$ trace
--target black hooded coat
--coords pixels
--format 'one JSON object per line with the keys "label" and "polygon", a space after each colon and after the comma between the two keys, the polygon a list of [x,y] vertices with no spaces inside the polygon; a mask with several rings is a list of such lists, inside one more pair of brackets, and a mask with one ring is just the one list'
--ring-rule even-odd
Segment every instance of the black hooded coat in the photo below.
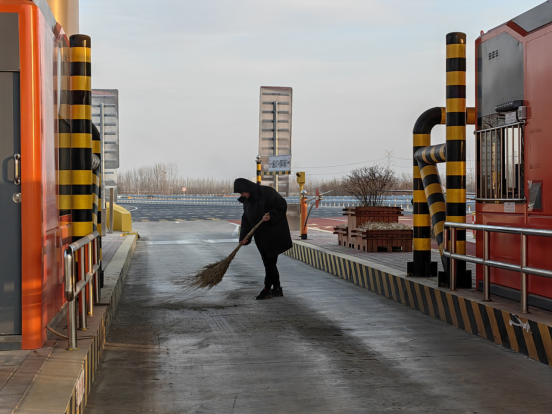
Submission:
{"label": "black hooded coat", "polygon": [[292,247],[292,242],[289,228],[286,216],[287,208],[287,202],[277,191],[270,187],[260,186],[246,179],[240,178],[235,180],[234,185],[234,192],[239,193],[246,192],[250,194],[249,198],[241,197],[237,200],[243,204],[244,210],[242,218],[240,237],[240,242],[263,217],[268,212],[270,216],[270,220],[262,224],[256,231],[254,235],[255,241],[258,249],[265,257],[270,258],[278,255],[288,250]]}

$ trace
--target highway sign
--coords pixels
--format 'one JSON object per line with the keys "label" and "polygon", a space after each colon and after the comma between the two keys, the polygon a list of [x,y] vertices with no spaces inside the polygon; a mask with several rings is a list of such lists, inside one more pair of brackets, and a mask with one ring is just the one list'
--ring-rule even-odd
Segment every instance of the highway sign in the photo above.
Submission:
{"label": "highway sign", "polygon": [[278,156],[269,156],[268,167],[268,172],[283,171],[291,171],[291,155],[280,155]]}
{"label": "highway sign", "polygon": [[[259,119],[259,149],[258,153],[261,157],[261,172],[270,172],[269,165],[269,157],[283,156],[284,155],[291,156],[292,134],[292,87],[270,87],[262,86],[260,90]],[[277,191],[281,192],[284,196],[288,195],[289,189],[289,177],[269,176],[263,174],[263,184],[267,185],[272,184]],[[291,171],[291,160],[288,170]]]}
{"label": "highway sign", "polygon": [[[118,95],[118,90],[114,89],[94,89],[92,92],[92,105],[93,109],[92,116],[93,122],[101,133],[103,128],[105,160],[105,166],[106,170],[115,169],[119,169],[119,118]],[[102,103],[104,104],[103,123],[102,123],[100,107]]]}

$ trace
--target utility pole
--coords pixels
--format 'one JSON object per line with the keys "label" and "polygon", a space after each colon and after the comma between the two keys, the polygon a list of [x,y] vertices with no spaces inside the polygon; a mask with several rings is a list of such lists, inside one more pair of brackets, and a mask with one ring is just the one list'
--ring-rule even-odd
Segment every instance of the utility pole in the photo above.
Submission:
{"label": "utility pole", "polygon": [[392,151],[385,150],[385,155],[387,167],[387,170],[392,170],[394,169],[395,161],[393,160],[394,156],[394,152],[391,150]]}

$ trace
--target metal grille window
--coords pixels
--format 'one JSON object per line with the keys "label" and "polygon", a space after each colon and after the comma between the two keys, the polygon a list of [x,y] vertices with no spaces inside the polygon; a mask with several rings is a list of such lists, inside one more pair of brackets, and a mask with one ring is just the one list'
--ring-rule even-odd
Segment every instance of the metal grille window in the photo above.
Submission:
{"label": "metal grille window", "polygon": [[523,186],[524,178],[523,152],[524,148],[524,122],[476,131],[478,176],[477,191],[477,201],[487,202],[506,201],[525,201]]}

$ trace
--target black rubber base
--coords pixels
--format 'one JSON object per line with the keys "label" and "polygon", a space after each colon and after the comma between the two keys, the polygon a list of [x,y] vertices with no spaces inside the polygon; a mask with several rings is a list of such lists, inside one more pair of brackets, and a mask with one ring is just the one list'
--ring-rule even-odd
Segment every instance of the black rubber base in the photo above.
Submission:
{"label": "black rubber base", "polygon": [[301,238],[302,240],[306,240],[307,238],[307,234],[301,234]]}
{"label": "black rubber base", "polygon": [[407,271],[408,277],[432,277],[437,276],[438,270],[438,263],[436,262],[423,263],[421,264],[413,262],[407,262]]}

